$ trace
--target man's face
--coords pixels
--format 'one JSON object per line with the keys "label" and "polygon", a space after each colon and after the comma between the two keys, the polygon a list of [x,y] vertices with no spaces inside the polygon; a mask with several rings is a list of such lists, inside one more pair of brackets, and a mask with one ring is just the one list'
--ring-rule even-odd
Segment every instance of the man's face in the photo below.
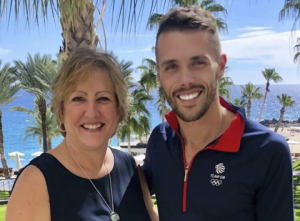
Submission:
{"label": "man's face", "polygon": [[165,93],[168,102],[179,118],[187,122],[195,121],[201,118],[207,111],[213,102],[217,100],[218,88],[218,79],[222,77],[226,63],[226,56],[222,54],[220,58],[216,57],[215,52],[212,46],[211,35],[205,31],[191,30],[193,31],[172,31],[161,34],[158,39],[157,46],[157,65],[156,69],[158,73],[158,80]]}

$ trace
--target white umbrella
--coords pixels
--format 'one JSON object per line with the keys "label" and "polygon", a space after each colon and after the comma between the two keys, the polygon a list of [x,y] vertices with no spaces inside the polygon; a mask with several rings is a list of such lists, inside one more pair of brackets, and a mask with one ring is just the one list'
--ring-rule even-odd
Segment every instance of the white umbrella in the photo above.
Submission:
{"label": "white umbrella", "polygon": [[39,156],[44,152],[40,151],[38,151],[31,154],[33,156]]}
{"label": "white umbrella", "polygon": [[292,140],[287,141],[288,144],[300,144],[300,142],[298,141]]}
{"label": "white umbrella", "polygon": [[295,151],[294,149],[294,145],[299,145],[300,143],[299,141],[292,140],[288,140],[287,142],[290,146],[292,154],[293,153],[299,153],[299,150],[296,150],[299,149],[300,148],[296,148],[296,149]]}
{"label": "white umbrella", "polygon": [[17,155],[16,153],[16,159],[15,157],[16,163],[16,168],[18,172],[22,167],[21,160],[18,153]]}
{"label": "white umbrella", "polygon": [[25,154],[17,151],[15,151],[10,153],[7,155],[15,157],[18,153],[19,156],[25,156]]}
{"label": "white umbrella", "polygon": [[141,155],[134,156],[134,158],[139,164],[143,164],[144,163],[145,155],[143,154],[139,154]]}

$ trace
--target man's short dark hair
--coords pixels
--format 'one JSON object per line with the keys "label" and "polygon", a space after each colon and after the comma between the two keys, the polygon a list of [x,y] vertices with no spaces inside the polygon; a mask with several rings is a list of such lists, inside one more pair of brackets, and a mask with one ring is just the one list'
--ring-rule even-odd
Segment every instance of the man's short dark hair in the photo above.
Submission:
{"label": "man's short dark hair", "polygon": [[219,59],[221,53],[221,49],[219,36],[216,23],[216,20],[212,14],[208,11],[202,9],[202,8],[194,6],[188,7],[179,7],[175,9],[170,10],[167,14],[162,17],[157,34],[156,39],[156,49],[155,47],[156,59],[157,57],[157,50],[158,50],[157,46],[159,36],[163,33],[173,31],[199,30],[208,31],[212,36],[211,40],[212,46],[216,54],[216,58]]}

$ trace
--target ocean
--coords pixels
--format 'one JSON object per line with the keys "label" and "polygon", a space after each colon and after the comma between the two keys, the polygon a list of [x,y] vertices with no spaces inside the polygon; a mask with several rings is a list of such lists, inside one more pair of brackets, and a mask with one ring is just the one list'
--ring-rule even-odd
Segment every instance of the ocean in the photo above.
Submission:
{"label": "ocean", "polygon": [[[23,153],[26,155],[20,158],[24,159],[21,162],[23,166],[27,165],[32,158],[31,154],[40,150],[40,148],[37,142],[37,138],[30,137],[26,140],[23,139],[24,137],[26,127],[30,125],[28,121],[29,117],[26,113],[20,112],[10,111],[10,107],[21,106],[33,110],[34,104],[34,96],[22,90],[16,94],[20,96],[5,107],[4,106],[2,119],[4,138],[4,149],[7,162],[9,167],[15,168],[15,160],[11,159],[8,155],[9,152],[18,151]],[[281,105],[277,99],[277,96],[285,93],[291,96],[296,103],[296,105],[290,108],[287,108],[283,119],[291,121],[300,119],[300,85],[277,85],[271,84],[270,88],[271,92],[268,94],[266,103],[262,117],[262,119],[279,119]],[[152,130],[161,120],[155,105],[157,98],[157,92],[152,92],[151,94],[155,100],[147,103],[147,108],[151,114],[151,126]],[[264,99],[252,101],[251,119],[257,120],[263,100]],[[237,85],[229,87],[231,98],[233,99],[241,97],[241,86]],[[52,147],[56,146],[62,141],[63,137],[59,137],[52,140]],[[112,146],[117,146],[117,140],[114,136],[111,143]],[[261,93],[264,94],[265,85],[256,85],[261,87]]]}

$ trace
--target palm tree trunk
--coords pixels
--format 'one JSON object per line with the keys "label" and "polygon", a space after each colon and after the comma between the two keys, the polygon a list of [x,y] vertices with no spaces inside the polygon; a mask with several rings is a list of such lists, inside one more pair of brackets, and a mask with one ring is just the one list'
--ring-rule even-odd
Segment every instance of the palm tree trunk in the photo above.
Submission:
{"label": "palm tree trunk", "polygon": [[249,99],[247,103],[247,118],[250,119],[251,107],[251,100]]}
{"label": "palm tree trunk", "polygon": [[[77,48],[83,47],[88,48],[95,49],[100,40],[96,32],[97,27],[94,26],[94,15],[95,7],[93,1],[87,0],[83,0],[86,2],[84,7],[81,8],[78,13],[78,16],[74,17],[73,22],[70,15],[64,19],[61,17],[60,22],[62,27],[63,45],[60,49],[59,54],[63,61],[68,57],[71,52]],[[67,0],[61,2],[60,10],[62,13],[60,14],[67,14],[63,12],[68,10],[69,4]],[[106,1],[103,1],[103,6],[102,10],[97,26],[100,20],[101,22],[105,7]]]}
{"label": "palm tree trunk", "polygon": [[260,113],[258,120],[259,123],[263,112],[263,111],[265,104],[268,91],[266,90],[263,102]]}
{"label": "palm tree trunk", "polygon": [[39,113],[41,117],[42,126],[43,142],[43,151],[46,152],[49,150],[47,146],[48,139],[47,138],[46,118],[46,111],[47,113],[46,100],[44,98],[40,97],[38,100],[38,103]]}
{"label": "palm tree trunk", "polygon": [[49,138],[47,144],[48,151],[49,150],[53,149],[52,148],[52,142],[51,138]]}
{"label": "palm tree trunk", "polygon": [[130,141],[131,143],[130,130],[127,135],[128,145],[128,151],[131,155],[131,148]]}
{"label": "palm tree trunk", "polygon": [[5,158],[4,149],[4,140],[3,136],[2,121],[2,111],[0,111],[0,154],[2,166],[4,170],[4,175],[6,179],[10,177],[8,169],[7,162]]}
{"label": "palm tree trunk", "polygon": [[280,111],[280,117],[274,130],[274,132],[278,132],[277,131],[279,128],[283,120],[283,118],[285,111],[285,107],[283,106]]}

